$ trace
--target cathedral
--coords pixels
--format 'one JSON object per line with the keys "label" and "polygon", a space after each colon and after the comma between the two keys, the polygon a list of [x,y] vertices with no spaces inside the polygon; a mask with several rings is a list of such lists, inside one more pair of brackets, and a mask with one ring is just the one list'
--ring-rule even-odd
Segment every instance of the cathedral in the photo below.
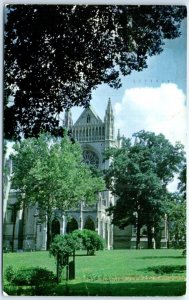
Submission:
{"label": "cathedral", "polygon": [[[76,229],[88,229],[96,231],[105,241],[106,249],[135,248],[136,244],[136,231],[135,226],[128,226],[122,230],[111,224],[111,216],[108,216],[106,210],[110,205],[114,205],[116,200],[109,190],[105,190],[98,194],[98,201],[92,206],[86,205],[84,201],[80,203],[76,209],[72,209],[65,211],[54,210],[51,220],[51,226],[50,230],[52,235],[69,233]],[[4,180],[4,200],[3,219],[4,223],[3,234],[3,247],[5,251],[20,251],[47,250],[47,225],[45,221],[41,222],[38,211],[36,206],[27,207],[21,210],[16,210],[16,199],[15,192],[11,187],[11,161],[7,161],[9,173]],[[115,138],[114,125],[114,116],[110,98],[109,98],[105,115],[103,120],[97,115],[91,106],[85,108],[77,121],[73,125],[71,110],[65,112],[64,121],[64,126],[71,132],[74,139],[79,142],[82,148],[84,161],[88,164],[92,165],[102,170],[108,169],[111,162],[110,160],[104,160],[104,152],[111,147],[120,147],[121,143],[121,139],[119,130]],[[165,228],[162,238],[162,247],[166,247],[167,243],[167,229]],[[146,236],[141,235],[141,248],[147,248],[147,240]]]}

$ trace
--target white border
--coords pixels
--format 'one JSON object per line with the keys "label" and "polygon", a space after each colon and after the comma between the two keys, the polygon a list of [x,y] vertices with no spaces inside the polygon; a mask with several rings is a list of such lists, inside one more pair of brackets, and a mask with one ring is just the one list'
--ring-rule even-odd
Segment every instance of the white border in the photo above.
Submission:
{"label": "white border", "polygon": [[[0,28],[0,94],[1,98],[0,105],[0,114],[1,118],[0,127],[0,145],[1,143],[0,152],[0,165],[1,183],[0,187],[1,195],[0,193],[1,205],[1,212],[0,214],[2,218],[2,170],[3,138],[3,120],[2,116],[3,106],[3,42],[4,20],[4,6],[7,4],[62,4],[96,4],[100,5],[101,4],[132,5],[183,5],[187,6],[187,12],[189,16],[189,0],[178,0],[174,1],[166,0],[158,0],[154,1],[146,0],[140,0],[114,1],[110,0],[105,1],[99,0],[68,0],[64,1],[60,0],[45,0],[20,0],[14,1],[8,0],[0,2],[0,21],[1,19]],[[189,298],[189,271],[188,258],[187,261],[187,288],[185,296],[175,297],[161,297],[157,296],[154,298],[158,300],[161,299],[175,299],[179,300],[180,299],[184,300]],[[93,297],[87,296],[89,297],[78,296],[80,297],[63,296],[64,299],[77,299],[79,300],[84,298],[91,299],[95,298],[100,299],[104,299],[107,297]],[[108,299],[125,299],[123,298],[132,299],[152,299],[155,297],[117,297],[108,297]],[[189,41],[189,22],[187,16],[187,59],[188,57]],[[3,295],[2,288],[2,264],[0,270],[1,280],[0,289],[1,297],[5,297],[7,295]],[[189,205],[187,200],[187,238],[188,236],[188,229],[189,225],[188,218]],[[26,296],[22,296],[22,299],[32,299],[33,297]],[[187,76],[188,78],[189,64],[188,59],[187,60]],[[21,296],[9,296],[10,299],[15,299]],[[187,151],[189,146],[189,140],[187,137]],[[2,225],[0,227],[1,238],[2,240]],[[189,127],[189,122],[187,118],[187,132]],[[46,300],[46,296],[41,296],[40,299],[44,299]],[[189,187],[189,179],[187,179],[187,187]],[[187,96],[189,91],[188,84],[187,85]],[[189,116],[189,111],[187,108],[187,117]],[[189,173],[187,170],[187,178],[189,178]],[[1,263],[2,261],[2,251],[0,251],[1,255]],[[53,299],[55,298],[50,296],[48,299]],[[189,256],[189,252],[187,249],[187,256]],[[187,244],[189,247],[189,242]]]}

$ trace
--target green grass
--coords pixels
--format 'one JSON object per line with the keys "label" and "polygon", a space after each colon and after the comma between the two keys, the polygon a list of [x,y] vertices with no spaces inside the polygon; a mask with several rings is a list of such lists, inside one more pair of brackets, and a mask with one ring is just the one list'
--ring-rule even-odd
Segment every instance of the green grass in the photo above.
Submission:
{"label": "green grass", "polygon": [[[20,287],[17,288],[16,294],[24,294],[31,293],[45,295],[89,295],[93,296],[98,295],[104,296],[108,295],[125,296],[179,296],[185,293],[185,273],[186,260],[182,255],[182,250],[163,249],[159,250],[124,250],[102,251],[97,252],[95,256],[86,256],[84,251],[77,253],[76,260],[76,279],[71,281],[67,285],[63,280],[61,284],[54,286],[50,286],[39,291],[29,291],[29,288],[24,290]],[[49,252],[26,252],[24,253],[7,253],[3,255],[3,270],[10,264],[15,268],[26,267],[33,267],[37,266],[46,268],[56,273],[56,268],[55,259],[49,256]],[[16,288],[11,287],[5,283],[5,288],[8,293],[14,294]]]}

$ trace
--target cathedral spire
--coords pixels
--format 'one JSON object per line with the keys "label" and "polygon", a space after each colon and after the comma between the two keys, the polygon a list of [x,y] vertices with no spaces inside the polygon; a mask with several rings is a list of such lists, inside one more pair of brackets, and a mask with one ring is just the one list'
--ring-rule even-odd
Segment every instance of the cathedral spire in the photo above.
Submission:
{"label": "cathedral spire", "polygon": [[117,143],[119,149],[120,148],[121,142],[120,129],[118,129],[117,139]]}
{"label": "cathedral spire", "polygon": [[105,124],[105,138],[108,139],[113,139],[114,137],[114,118],[113,111],[111,103],[111,99],[109,97],[107,107],[104,120]]}
{"label": "cathedral spire", "polygon": [[108,102],[107,109],[106,110],[106,114],[113,115],[113,111],[111,103],[111,99],[109,97]]}
{"label": "cathedral spire", "polygon": [[68,130],[72,129],[73,123],[71,110],[70,109],[66,109],[68,110],[65,110],[64,123],[65,128]]}
{"label": "cathedral spire", "polygon": [[111,100],[109,97],[108,102],[105,116],[105,120],[108,119],[113,119],[114,118],[113,114],[112,103],[111,105]]}

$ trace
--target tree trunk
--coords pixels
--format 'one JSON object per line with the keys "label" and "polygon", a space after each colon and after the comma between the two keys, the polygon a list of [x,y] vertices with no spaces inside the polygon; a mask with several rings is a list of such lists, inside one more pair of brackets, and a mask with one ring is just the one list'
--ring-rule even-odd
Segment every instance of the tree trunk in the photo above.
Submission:
{"label": "tree trunk", "polygon": [[155,228],[155,232],[154,236],[156,245],[156,249],[160,249],[161,247],[161,229],[159,228]]}
{"label": "tree trunk", "polygon": [[59,252],[57,255],[56,261],[57,259],[57,265],[56,268],[57,266],[56,272],[57,278],[57,282],[58,284],[60,279],[59,272]]}
{"label": "tree trunk", "polygon": [[148,243],[148,249],[153,249],[153,244],[152,237],[153,239],[152,229],[152,225],[151,224],[147,224],[147,229]]}
{"label": "tree trunk", "polygon": [[13,205],[13,225],[12,240],[12,252],[14,252],[14,246],[15,232],[16,219],[17,215],[17,211],[15,205]]}
{"label": "tree trunk", "polygon": [[16,222],[14,219],[13,226],[12,239],[12,252],[14,252],[14,246],[15,232],[15,226]]}
{"label": "tree trunk", "polygon": [[47,249],[48,251],[51,243],[51,232],[50,223],[49,219],[51,218],[47,217]]}
{"label": "tree trunk", "polygon": [[58,284],[61,280],[60,281],[61,277],[61,266],[62,268],[60,260],[60,255],[58,252],[57,257],[57,282]]}
{"label": "tree trunk", "polygon": [[20,232],[18,244],[18,249],[22,249],[23,250],[24,243],[23,245],[24,239],[24,235],[25,219],[25,201],[23,204],[23,210],[22,217],[20,225]]}
{"label": "tree trunk", "polygon": [[136,237],[136,249],[140,249],[140,231],[141,227],[139,223],[138,222],[137,226],[136,230],[137,228]]}

